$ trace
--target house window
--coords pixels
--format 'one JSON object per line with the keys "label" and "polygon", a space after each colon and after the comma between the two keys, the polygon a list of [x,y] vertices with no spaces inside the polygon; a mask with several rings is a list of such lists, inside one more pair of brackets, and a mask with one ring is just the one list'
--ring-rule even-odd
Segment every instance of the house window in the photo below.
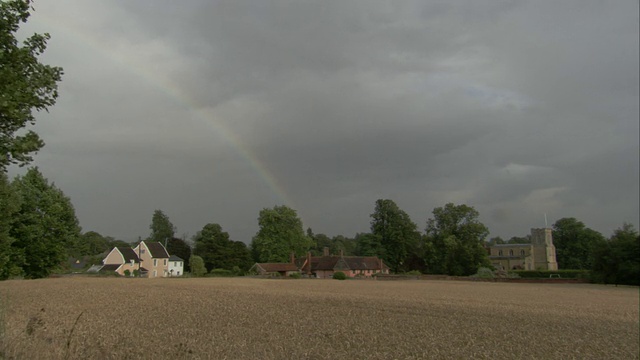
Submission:
{"label": "house window", "polygon": [[153,277],[157,277],[157,272],[155,269],[153,272]]}
{"label": "house window", "polygon": [[513,250],[509,250],[509,256],[513,256]]}
{"label": "house window", "polygon": [[154,259],[153,261],[153,265],[154,267],[157,266],[157,259]]}
{"label": "house window", "polygon": [[146,249],[145,251],[145,249],[141,249],[140,252],[141,254],[145,254]]}
{"label": "house window", "polygon": [[135,265],[134,264],[134,259],[131,259],[130,262],[131,266]]}
{"label": "house window", "polygon": [[503,255],[503,251],[501,250],[498,251],[498,256],[502,256]]}
{"label": "house window", "polygon": [[163,265],[165,265],[166,267],[167,263],[167,259],[164,259]]}

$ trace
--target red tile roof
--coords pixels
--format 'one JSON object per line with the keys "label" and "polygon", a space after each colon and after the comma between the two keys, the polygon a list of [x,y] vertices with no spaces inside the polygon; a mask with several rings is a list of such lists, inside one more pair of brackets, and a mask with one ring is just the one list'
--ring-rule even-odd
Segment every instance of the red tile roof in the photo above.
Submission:
{"label": "red tile roof", "polygon": [[256,264],[266,272],[277,272],[294,271],[298,271],[298,267],[294,264],[288,263],[258,263]]}
{"label": "red tile roof", "polygon": [[[317,257],[311,257],[311,271],[324,270],[380,270],[380,259],[377,257],[336,256],[335,256],[321,256]],[[301,267],[305,262],[307,258],[296,258],[296,264]],[[383,261],[382,265],[382,269],[390,269]],[[304,264],[304,270],[308,269],[308,265]]]}

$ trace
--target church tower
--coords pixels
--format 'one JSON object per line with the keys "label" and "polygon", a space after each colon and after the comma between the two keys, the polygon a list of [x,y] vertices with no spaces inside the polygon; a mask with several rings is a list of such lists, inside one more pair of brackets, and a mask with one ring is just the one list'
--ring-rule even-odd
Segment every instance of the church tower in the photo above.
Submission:
{"label": "church tower", "polygon": [[534,265],[535,269],[548,270],[558,270],[558,266],[556,260],[556,250],[553,244],[552,232],[552,228],[531,228],[531,241],[533,246],[534,258]]}

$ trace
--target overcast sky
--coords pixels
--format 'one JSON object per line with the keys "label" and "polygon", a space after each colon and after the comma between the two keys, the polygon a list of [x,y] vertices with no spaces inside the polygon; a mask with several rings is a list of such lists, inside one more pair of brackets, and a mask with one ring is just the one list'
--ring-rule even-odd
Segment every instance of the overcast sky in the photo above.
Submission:
{"label": "overcast sky", "polygon": [[71,198],[83,229],[126,240],[147,236],[154,209],[163,209],[182,235],[192,236],[207,223],[219,223],[234,239],[249,243],[256,230],[259,210],[283,204],[293,207],[315,233],[350,236],[367,230],[376,199],[391,198],[423,229],[434,208],[450,202],[474,206],[494,237],[524,236],[533,227],[543,227],[545,212],[550,224],[563,217],[574,217],[607,236],[625,221],[639,226],[639,12],[637,0],[597,1],[378,1],[81,1],[35,1],[35,11],[22,33],[49,32],[52,37],[42,62],[65,68],[57,105],[39,116],[35,129],[47,143],[33,163]]}

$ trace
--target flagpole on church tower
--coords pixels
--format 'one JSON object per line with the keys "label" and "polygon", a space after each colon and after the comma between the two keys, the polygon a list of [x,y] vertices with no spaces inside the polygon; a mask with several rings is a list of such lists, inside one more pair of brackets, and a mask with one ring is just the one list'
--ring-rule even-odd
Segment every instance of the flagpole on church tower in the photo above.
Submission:
{"label": "flagpole on church tower", "polygon": [[547,219],[547,215],[548,214],[544,213],[545,224],[545,228],[548,228]]}

